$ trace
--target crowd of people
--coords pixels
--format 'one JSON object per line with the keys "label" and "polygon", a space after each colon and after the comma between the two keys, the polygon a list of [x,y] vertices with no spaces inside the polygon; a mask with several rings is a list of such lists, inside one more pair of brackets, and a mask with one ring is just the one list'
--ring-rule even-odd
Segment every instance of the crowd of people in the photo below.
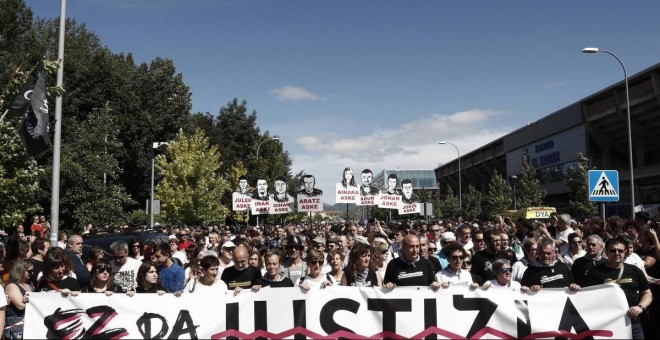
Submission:
{"label": "crowd of people", "polygon": [[1,273],[7,301],[3,307],[4,337],[21,338],[24,312],[31,291],[53,291],[74,296],[80,293],[125,294],[130,295],[148,293],[181,295],[202,292],[238,294],[243,290],[259,291],[263,287],[298,287],[305,292],[330,286],[378,287],[391,290],[401,286],[426,286],[435,291],[457,285],[477,289],[512,289],[527,293],[549,288],[563,288],[578,292],[582,287],[614,282],[624,291],[629,307],[627,314],[632,319],[633,339],[658,336],[659,308],[653,297],[657,296],[660,273],[660,246],[657,235],[659,224],[641,212],[630,221],[615,216],[605,220],[597,216],[579,222],[565,214],[554,215],[543,221],[500,219],[494,221],[445,220],[436,222],[384,223],[374,219],[361,225],[356,222],[239,227],[174,227],[162,229],[168,236],[168,242],[142,241],[137,237],[129,242],[118,240],[109,245],[110,259],[101,247],[91,247],[88,258],[83,258],[83,236],[61,232],[59,245],[53,248],[44,236],[49,229],[32,227],[29,237],[20,225],[7,239],[6,248],[0,249],[4,259]]}

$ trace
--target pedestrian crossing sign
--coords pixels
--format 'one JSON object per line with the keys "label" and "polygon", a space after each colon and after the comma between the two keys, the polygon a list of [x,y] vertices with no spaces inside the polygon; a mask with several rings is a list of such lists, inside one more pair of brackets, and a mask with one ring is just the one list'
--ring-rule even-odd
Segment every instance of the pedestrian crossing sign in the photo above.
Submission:
{"label": "pedestrian crossing sign", "polygon": [[614,202],[619,201],[619,186],[618,171],[614,170],[590,170],[588,174],[589,178],[589,197],[590,201],[601,202]]}

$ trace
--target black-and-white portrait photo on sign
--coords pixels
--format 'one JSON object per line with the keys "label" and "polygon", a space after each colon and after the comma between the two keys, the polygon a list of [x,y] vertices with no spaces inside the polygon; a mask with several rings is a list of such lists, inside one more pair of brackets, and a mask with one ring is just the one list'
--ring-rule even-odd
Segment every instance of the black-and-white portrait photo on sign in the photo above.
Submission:
{"label": "black-and-white portrait photo on sign", "polygon": [[379,208],[395,209],[399,209],[402,201],[402,195],[401,190],[396,188],[398,180],[397,175],[394,173],[388,175],[387,188],[380,191],[377,200],[377,204]]}
{"label": "black-and-white portrait photo on sign", "polygon": [[268,214],[270,209],[270,205],[268,189],[268,183],[266,179],[258,179],[256,185],[256,189],[253,193],[251,203],[251,213],[254,215]]}
{"label": "black-and-white portrait photo on sign", "polygon": [[401,183],[402,183],[402,203],[399,209],[399,214],[405,214],[420,213],[421,211],[420,199],[413,191],[413,184],[412,180],[408,179],[404,179]]}
{"label": "black-and-white portrait photo on sign", "polygon": [[292,207],[294,202],[293,198],[287,191],[288,186],[286,180],[285,176],[278,176],[273,180],[275,191],[271,194],[270,201],[270,207],[269,214],[282,214],[289,213],[293,211]]}
{"label": "black-and-white portrait photo on sign", "polygon": [[250,209],[251,197],[251,193],[247,177],[245,176],[239,176],[238,187],[235,192],[232,193],[232,211],[244,211]]}
{"label": "black-and-white portrait photo on sign", "polygon": [[360,198],[360,201],[358,205],[376,205],[376,197],[379,192],[378,188],[372,185],[373,179],[373,172],[369,169],[364,169],[361,174]]}
{"label": "black-and-white portrait photo on sign", "polygon": [[336,184],[336,203],[349,203],[358,204],[360,201],[360,192],[358,186],[355,181],[353,168],[347,166],[343,171],[342,176],[342,180]]}
{"label": "black-and-white portrait photo on sign", "polygon": [[314,175],[303,175],[303,189],[297,193],[297,212],[316,212],[323,211],[323,191],[319,189],[315,188],[316,182]]}

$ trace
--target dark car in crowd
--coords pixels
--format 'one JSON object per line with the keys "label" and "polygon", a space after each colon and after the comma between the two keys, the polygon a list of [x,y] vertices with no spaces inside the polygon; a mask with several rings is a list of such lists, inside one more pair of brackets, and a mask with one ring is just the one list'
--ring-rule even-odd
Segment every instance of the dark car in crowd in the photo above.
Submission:
{"label": "dark car in crowd", "polygon": [[88,259],[90,250],[92,247],[97,246],[101,247],[104,251],[106,259],[110,261],[112,258],[112,254],[110,250],[110,246],[114,241],[122,240],[129,243],[136,238],[140,241],[140,245],[151,240],[157,243],[168,243],[168,236],[158,231],[129,231],[127,232],[101,232],[83,235],[83,259]]}

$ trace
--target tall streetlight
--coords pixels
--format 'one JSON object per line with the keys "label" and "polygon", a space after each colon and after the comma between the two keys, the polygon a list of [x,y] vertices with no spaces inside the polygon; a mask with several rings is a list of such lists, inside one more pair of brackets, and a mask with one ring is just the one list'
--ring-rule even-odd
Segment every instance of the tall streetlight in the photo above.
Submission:
{"label": "tall streetlight", "polygon": [[[274,140],[272,141],[277,141],[281,138],[277,137],[271,137],[271,138],[263,140],[262,142],[258,144],[256,155],[257,159],[258,162],[259,160],[259,150],[261,145],[266,142],[269,141]],[[259,215],[257,215],[256,218],[256,223],[258,227],[259,225]]]}
{"label": "tall streetlight", "polygon": [[515,175],[514,175],[510,177],[513,185],[513,198],[514,210],[517,210],[517,204],[516,187],[516,183],[518,179],[519,178]]}
{"label": "tall streetlight", "polygon": [[155,157],[155,151],[161,152],[165,151],[169,146],[169,144],[165,142],[154,142],[152,148],[152,153],[151,176],[151,184],[150,201],[149,206],[150,224],[150,228],[153,229],[154,225],[154,179]]}
{"label": "tall streetlight", "polygon": [[634,172],[633,165],[633,148],[632,143],[631,120],[629,90],[627,72],[625,65],[622,61],[618,56],[611,52],[606,50],[602,50],[596,47],[586,47],[581,50],[582,53],[594,54],[600,52],[606,53],[610,55],[616,59],[620,64],[623,70],[624,76],[626,99],[628,130],[629,155],[630,177],[631,203],[632,210],[631,219],[635,214]]}
{"label": "tall streetlight", "polygon": [[256,155],[258,161],[259,157],[259,149],[262,144],[266,142],[271,140],[276,141],[280,140],[280,138],[278,137],[271,137],[273,138],[266,139],[263,141],[258,145]]}
{"label": "tall streetlight", "polygon": [[461,162],[460,158],[461,158],[460,152],[456,145],[450,142],[445,141],[441,141],[437,143],[442,145],[447,144],[451,145],[456,149],[458,156],[458,170],[459,190],[459,210],[462,211],[462,193],[461,172]]}

